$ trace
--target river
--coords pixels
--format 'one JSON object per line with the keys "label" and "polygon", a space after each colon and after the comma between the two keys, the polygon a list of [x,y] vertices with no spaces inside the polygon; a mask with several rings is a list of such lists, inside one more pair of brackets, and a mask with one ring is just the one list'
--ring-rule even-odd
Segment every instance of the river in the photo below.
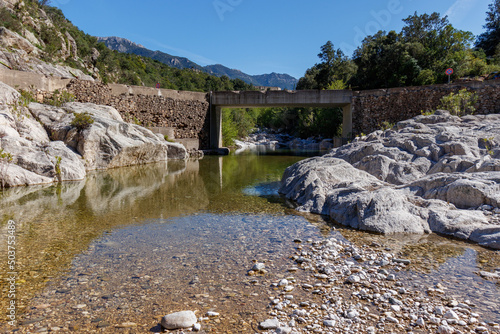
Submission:
{"label": "river", "polygon": [[[429,286],[440,283],[460,298],[471,300],[486,320],[500,322],[500,315],[497,302],[500,297],[500,287],[478,276],[475,272],[500,268],[499,253],[478,246],[433,235],[417,236],[382,236],[346,229],[313,215],[298,214],[277,192],[281,176],[285,168],[304,157],[289,155],[245,155],[207,158],[197,161],[176,161],[90,173],[85,181],[56,185],[4,190],[0,198],[1,229],[0,256],[6,260],[10,221],[15,221],[16,326],[8,325],[6,316],[2,316],[0,331],[20,328],[20,332],[65,330],[109,332],[110,328],[133,333],[159,331],[158,322],[163,315],[181,310],[194,310],[201,317],[208,311],[219,312],[220,316],[206,321],[203,328],[215,332],[252,332],[258,322],[266,319],[272,291],[270,284],[291,274],[286,271],[294,264],[290,258],[296,246],[294,240],[319,240],[331,236],[360,245],[375,243],[389,246],[392,251],[412,260],[412,264],[403,274],[414,283]],[[268,273],[261,277],[246,275],[256,261],[265,263]],[[7,261],[1,261],[2,292],[9,290]],[[13,299],[2,293],[0,306],[4,315]],[[292,275],[299,279],[308,273],[298,271]],[[296,299],[306,292],[295,289]]]}

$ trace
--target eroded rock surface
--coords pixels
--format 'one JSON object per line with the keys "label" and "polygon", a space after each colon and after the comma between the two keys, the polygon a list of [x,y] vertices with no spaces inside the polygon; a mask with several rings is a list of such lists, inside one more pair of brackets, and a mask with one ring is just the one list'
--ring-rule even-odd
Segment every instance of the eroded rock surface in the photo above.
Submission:
{"label": "eroded rock surface", "polygon": [[[114,108],[86,103],[67,103],[62,108],[34,103],[28,105],[20,99],[19,93],[12,88],[0,82],[0,149],[12,156],[12,161],[8,162],[5,158],[0,161],[0,179],[9,187],[24,185],[45,184],[57,181],[82,180],[86,175],[86,171],[142,164],[163,161],[170,159],[187,159],[187,152],[182,144],[170,143],[163,138],[140,126],[123,122],[121,116]],[[78,129],[70,124],[77,113],[88,113],[94,121],[87,129]]]}
{"label": "eroded rock surface", "polygon": [[283,177],[280,192],[300,204],[298,210],[327,215],[339,223],[359,229],[384,233],[427,233],[432,231],[474,241],[489,247],[500,249],[500,115],[455,117],[444,111],[439,111],[430,116],[420,116],[398,123],[395,128],[384,132],[378,131],[332,151],[327,155],[302,161],[288,168]]}

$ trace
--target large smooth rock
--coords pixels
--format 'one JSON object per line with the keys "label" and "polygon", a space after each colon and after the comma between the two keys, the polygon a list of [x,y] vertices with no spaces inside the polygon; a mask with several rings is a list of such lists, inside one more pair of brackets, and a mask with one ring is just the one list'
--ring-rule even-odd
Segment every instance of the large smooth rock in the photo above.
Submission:
{"label": "large smooth rock", "polygon": [[0,105],[8,105],[12,104],[18,100],[20,96],[20,93],[18,92],[13,88],[0,81]]}
{"label": "large smooth rock", "polygon": [[[169,159],[186,159],[188,154],[182,145],[170,143],[155,135],[151,131],[136,125],[123,122],[120,115],[114,108],[87,103],[67,103],[61,108],[32,103],[29,107],[32,113],[40,120],[51,135],[51,140],[61,140],[74,149],[83,156],[87,170],[111,168],[163,161]],[[92,116],[94,123],[87,129],[79,131],[70,125],[75,113],[82,113],[87,112]]]}
{"label": "large smooth rock", "polygon": [[12,187],[19,186],[51,183],[55,181],[80,180],[84,178],[86,174],[85,167],[80,156],[66,146],[63,142],[50,140],[46,131],[23,104],[19,102],[20,94],[10,87],[0,82],[0,148],[6,153],[12,154],[12,162],[2,161],[0,165],[0,176],[5,186]]}
{"label": "large smooth rock", "polygon": [[500,115],[455,117],[444,111],[439,111],[434,115],[417,117],[397,124],[396,130],[378,131],[356,140],[352,143],[333,150],[326,156],[304,160],[288,168],[283,175],[280,192],[298,203],[298,210],[327,215],[339,223],[355,228],[382,233],[427,233],[431,231],[477,242],[484,246],[500,249],[500,216],[497,212],[500,207]]}
{"label": "large smooth rock", "polygon": [[195,313],[191,311],[181,311],[164,316],[161,321],[161,326],[166,329],[181,329],[193,327],[193,325],[197,323],[197,319]]}
{"label": "large smooth rock", "polygon": [[[6,182],[9,187],[24,185],[31,185],[57,181],[70,181],[83,179],[86,175],[85,167],[80,156],[67,147],[64,143],[59,141],[42,144],[33,142],[23,138],[4,137],[0,140],[1,148],[13,155],[13,160],[8,169]],[[12,166],[23,168],[31,173],[20,173],[17,168],[12,168]],[[23,176],[8,176],[18,170],[17,174]],[[60,162],[57,161],[60,156]]]}
{"label": "large smooth rock", "polygon": [[42,184],[49,184],[54,182],[54,179],[50,177],[46,177],[32,172],[14,164],[10,164],[5,167],[5,175],[0,175],[0,179],[2,179],[6,186],[10,187],[21,186],[35,185]]}

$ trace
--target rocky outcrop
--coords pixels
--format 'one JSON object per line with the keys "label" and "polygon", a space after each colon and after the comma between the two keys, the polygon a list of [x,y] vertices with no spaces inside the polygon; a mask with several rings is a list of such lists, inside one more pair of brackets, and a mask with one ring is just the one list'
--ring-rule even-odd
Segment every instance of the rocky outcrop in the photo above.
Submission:
{"label": "rocky outcrop", "polygon": [[39,55],[39,49],[32,45],[32,43],[23,37],[16,33],[11,31],[4,27],[0,27],[0,45],[7,48],[16,48],[21,50],[25,52],[29,55]]}
{"label": "rocky outcrop", "polygon": [[[57,76],[67,78],[76,78],[93,81],[94,77],[98,77],[98,71],[88,60],[78,58],[77,43],[71,34],[60,27],[56,27],[47,13],[41,8],[26,3],[22,1],[12,0],[4,1],[0,0],[0,9],[5,9],[16,17],[18,26],[12,28],[15,32],[5,27],[0,27],[0,67],[4,67],[21,71],[32,72],[49,76]],[[42,37],[44,29],[49,30],[59,41],[56,54],[49,56]],[[79,63],[74,68],[54,63],[50,61],[46,62],[40,59],[48,60],[54,56],[59,62],[63,62],[71,57],[72,62]],[[78,67],[87,69],[84,71],[78,69]],[[91,72],[93,76],[87,74]]]}
{"label": "rocky outcrop", "polygon": [[[10,87],[0,82],[0,147],[4,152],[12,155],[12,161],[1,160],[0,178],[9,187],[24,185],[51,183],[57,181],[80,180],[86,176],[86,171],[142,164],[173,159],[187,159],[187,152],[182,145],[168,142],[161,136],[157,136],[150,131],[137,125],[125,123],[115,108],[85,103],[67,103],[62,108],[34,103],[30,103],[27,107],[19,98],[19,93]],[[76,114],[87,113],[93,121],[88,127],[79,129],[71,124]]]}
{"label": "rocky outcrop", "polygon": [[262,128],[258,130],[246,137],[239,140],[234,141],[235,146],[238,147],[237,154],[247,150],[256,151],[264,151],[275,150],[276,148],[296,150],[323,151],[327,151],[333,148],[333,139],[324,139],[321,137],[312,137],[305,139],[294,137],[286,133],[277,132],[271,129]]}
{"label": "rocky outcrop", "polygon": [[339,223],[355,228],[382,233],[427,233],[432,231],[474,241],[489,247],[500,249],[500,115],[455,117],[444,111],[439,111],[430,116],[420,116],[399,123],[391,130],[375,132],[365,137],[358,138],[352,143],[334,150],[327,155],[302,161],[288,168],[283,177],[280,192],[299,204],[298,210],[327,215]]}

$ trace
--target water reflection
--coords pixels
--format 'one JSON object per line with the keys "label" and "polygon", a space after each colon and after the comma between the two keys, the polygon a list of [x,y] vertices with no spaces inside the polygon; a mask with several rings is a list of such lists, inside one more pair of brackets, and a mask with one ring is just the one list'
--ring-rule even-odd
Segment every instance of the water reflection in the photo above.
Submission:
{"label": "water reflection", "polygon": [[[247,156],[242,158],[230,157],[225,158],[209,157],[201,161],[178,161],[116,169],[89,174],[85,181],[59,184],[55,186],[24,187],[8,189],[0,193],[1,243],[0,256],[6,258],[7,220],[12,219],[17,223],[17,270],[19,274],[18,310],[23,311],[31,297],[45,285],[46,281],[68,269],[74,256],[86,250],[90,243],[105,232],[120,226],[135,224],[151,219],[175,217],[203,211],[222,212],[283,212],[284,208],[278,203],[269,203],[266,199],[243,194],[240,189],[259,183],[279,180],[284,169],[300,159],[295,157],[283,157],[275,159],[269,157]],[[0,272],[1,289],[6,288],[7,261],[1,261]],[[3,310],[9,301],[2,295],[0,306]]]}
{"label": "water reflection", "polygon": [[[461,274],[460,285],[465,294],[469,294],[465,282],[474,281],[481,287],[488,287],[490,295],[485,292],[475,299],[489,299],[499,296],[498,288],[482,281],[473,271],[500,268],[500,257],[497,252],[432,235],[383,236],[356,231],[326,223],[320,216],[303,214],[303,218],[292,217],[296,212],[288,208],[277,194],[278,183],[285,168],[303,158],[299,156],[281,156],[244,154],[239,156],[207,157],[200,161],[177,161],[91,173],[84,181],[57,185],[9,189],[0,194],[1,242],[0,257],[5,258],[7,219],[14,219],[17,225],[19,287],[18,304],[21,312],[48,283],[57,282],[58,278],[71,269],[74,276],[67,279],[78,281],[79,274],[94,274],[97,294],[112,293],[116,287],[108,283],[111,277],[135,280],[130,275],[151,276],[143,263],[154,261],[157,252],[180,258],[169,278],[162,277],[161,266],[154,267],[159,282],[191,281],[196,274],[209,267],[212,272],[206,294],[212,294],[210,287],[222,293],[238,296],[236,303],[244,303],[249,294],[238,290],[241,282],[236,282],[247,269],[247,262],[273,254],[273,262],[284,268],[295,237],[322,237],[336,235],[361,246],[376,244],[412,261],[408,276],[414,282],[453,281],[456,273]],[[177,293],[165,300],[180,304],[206,292],[194,290],[187,296],[168,288],[165,293]],[[5,288],[6,261],[1,261],[0,274],[1,289]],[[187,262],[186,258],[194,259],[195,252],[199,256],[212,254],[212,258]],[[196,297],[196,301],[209,308],[211,302],[204,297]],[[231,261],[231,250],[239,250],[240,261]],[[128,272],[141,263],[142,274]],[[8,301],[3,293],[0,308],[5,310]],[[101,275],[90,269],[100,261]],[[108,261],[115,261],[120,268],[107,266]],[[150,240],[146,248],[138,246],[146,240]],[[164,235],[160,241],[154,239],[160,232]],[[231,283],[223,281],[231,276]],[[165,310],[157,306],[158,313]],[[149,287],[156,283],[147,281]],[[228,310],[236,304],[229,303]],[[97,291],[100,285],[104,291]]]}

